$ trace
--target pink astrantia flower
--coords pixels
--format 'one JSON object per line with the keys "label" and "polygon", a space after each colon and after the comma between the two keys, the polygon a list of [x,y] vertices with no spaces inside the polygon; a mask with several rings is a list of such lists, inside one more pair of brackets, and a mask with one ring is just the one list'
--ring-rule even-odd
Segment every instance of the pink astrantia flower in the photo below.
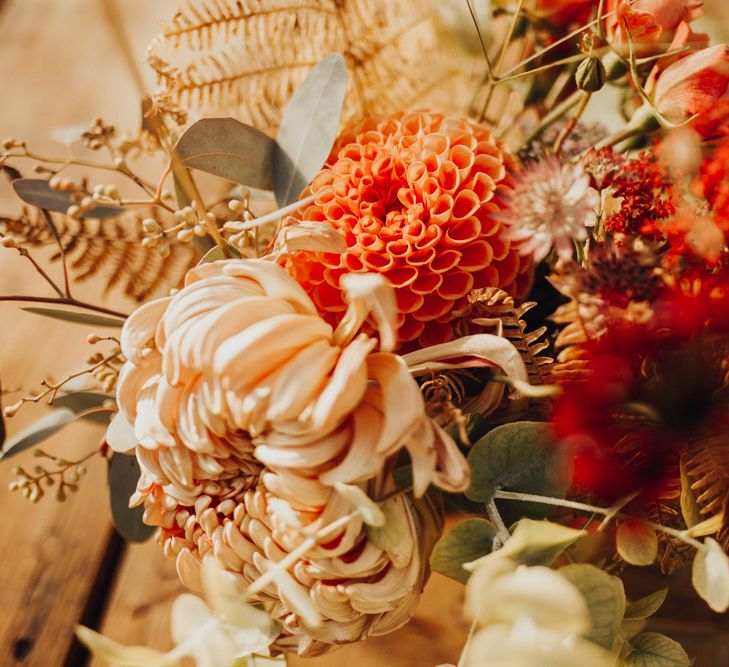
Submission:
{"label": "pink astrantia flower", "polygon": [[542,261],[553,246],[561,258],[571,258],[573,250],[573,241],[585,240],[587,233],[586,227],[595,225],[596,215],[595,211],[599,201],[596,191],[590,187],[590,178],[581,165],[562,164],[555,158],[547,158],[535,163],[514,179],[513,190],[506,195],[506,210],[498,216],[508,227],[504,237],[521,243],[519,247],[521,254],[533,254],[535,262]]}

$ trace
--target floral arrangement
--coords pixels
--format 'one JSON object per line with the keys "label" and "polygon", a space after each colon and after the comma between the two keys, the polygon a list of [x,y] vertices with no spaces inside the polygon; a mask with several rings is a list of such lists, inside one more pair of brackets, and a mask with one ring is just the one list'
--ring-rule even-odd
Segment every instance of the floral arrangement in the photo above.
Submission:
{"label": "floral arrangement", "polygon": [[[690,564],[695,592],[717,613],[729,610],[729,50],[695,31],[702,0],[506,0],[485,11],[482,3],[367,0],[188,1],[147,51],[161,87],[142,99],[141,129],[125,136],[100,119],[82,132],[63,132],[67,156],[44,156],[14,137],[2,142],[2,167],[23,209],[0,220],[3,248],[21,254],[49,286],[48,296],[5,295],[32,313],[93,328],[87,342],[98,348],[85,367],[4,407],[6,422],[31,402],[47,400],[53,410],[27,430],[4,438],[3,461],[31,450],[41,464],[18,466],[12,488],[36,503],[50,493],[63,502],[95,459],[107,459],[113,519],[121,535],[138,542],[154,536],[191,591],[174,604],[172,651],[123,646],[84,627],[77,634],[98,655],[114,665],[264,665],[284,663],[289,652],[309,657],[400,628],[412,618],[431,570],[466,584],[465,616],[473,623],[459,666],[692,665],[677,641],[644,628],[667,592],[627,601],[621,576],[626,564],[674,570]],[[104,423],[103,441],[79,461],[37,446],[78,418]],[[73,283],[97,276],[139,303],[131,314],[79,299]],[[56,247],[51,266],[36,257],[45,246]]]}

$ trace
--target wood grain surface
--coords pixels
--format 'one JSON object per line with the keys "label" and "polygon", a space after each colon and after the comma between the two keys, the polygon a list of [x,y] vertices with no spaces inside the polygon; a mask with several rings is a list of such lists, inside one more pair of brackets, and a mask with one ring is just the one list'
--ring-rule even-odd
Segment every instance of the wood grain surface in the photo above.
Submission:
{"label": "wood grain surface", "polygon": [[[44,667],[95,665],[73,639],[73,626],[80,622],[97,627],[119,641],[169,648],[169,607],[181,588],[171,561],[166,560],[155,543],[127,546],[114,534],[109,518],[104,461],[94,461],[77,494],[62,505],[48,497],[35,507],[6,490],[14,464],[0,465],[0,544],[3,556],[0,579],[0,665]],[[39,153],[63,152],[49,137],[49,129],[88,122],[98,115],[124,129],[139,121],[137,89],[104,17],[102,0],[0,0],[0,79],[3,83],[0,135],[26,139]],[[394,636],[373,639],[316,660],[290,660],[291,665],[371,667],[388,665],[410,667],[456,661],[467,630],[460,613],[463,588],[435,574],[429,582],[416,620]],[[92,350],[85,341],[89,330],[70,324],[57,324],[20,311],[13,304],[0,304],[1,331],[0,366],[4,386],[33,390],[44,377],[59,378],[78,368]],[[684,642],[701,667],[729,665],[729,634],[726,619],[709,613],[691,597],[685,584],[671,599],[657,626]],[[141,64],[147,42],[158,32],[157,20],[171,16],[177,3],[172,0],[120,0],[121,24],[131,39],[135,59]],[[29,265],[9,250],[0,250],[0,293],[46,294],[45,288]],[[101,436],[99,428],[74,424],[46,448],[70,458],[93,449]],[[636,589],[652,590],[662,583],[650,570],[632,574]],[[32,406],[10,422],[9,427],[14,433],[43,412],[42,406]],[[15,207],[4,182],[0,186],[0,211],[7,212]],[[98,300],[98,289],[84,284],[77,288],[78,296]],[[111,296],[107,305],[128,310],[133,306],[121,297]],[[714,0],[715,11],[729,20],[729,2]],[[32,466],[32,457],[18,456],[18,464]]]}

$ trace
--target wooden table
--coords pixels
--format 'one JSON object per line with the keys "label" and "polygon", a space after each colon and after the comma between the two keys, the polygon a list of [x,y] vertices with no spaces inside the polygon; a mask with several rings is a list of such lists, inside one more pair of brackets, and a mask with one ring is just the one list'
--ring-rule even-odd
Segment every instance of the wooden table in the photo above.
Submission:
{"label": "wooden table", "polygon": [[[6,490],[14,464],[0,465],[0,543],[4,560],[0,573],[0,665],[47,667],[88,665],[88,657],[72,636],[76,622],[99,628],[121,642],[169,647],[169,605],[181,589],[171,561],[167,561],[155,544],[125,545],[110,525],[103,460],[93,462],[78,494],[62,505],[47,497],[36,507]],[[89,121],[98,115],[125,128],[137,122],[137,100],[132,80],[109,32],[98,0],[0,0],[0,79],[3,83],[0,135],[25,139],[40,152],[59,151],[48,135],[48,129]],[[348,648],[309,663],[323,667],[348,664],[360,667],[391,665],[401,667],[455,662],[467,630],[460,614],[462,587],[435,575],[428,585],[419,615],[406,629],[395,635]],[[45,376],[61,377],[78,367],[90,350],[83,326],[53,323],[22,312],[10,304],[1,304],[3,343],[0,347],[0,364],[4,385],[33,390]],[[729,638],[725,619],[710,615],[702,607],[688,616],[681,596],[661,624],[678,633],[704,667],[729,664]],[[146,43],[158,32],[156,19],[171,15],[174,3],[170,0],[123,0],[123,26],[132,37],[135,56],[141,63]],[[0,250],[0,294],[45,292],[31,268],[10,250]],[[68,457],[89,451],[101,436],[99,430],[87,425],[73,425],[47,447]],[[9,424],[13,433],[43,411],[27,408]],[[3,211],[11,204],[4,184],[0,196]],[[80,286],[79,295],[97,298],[91,286]],[[132,308],[118,295],[109,300],[119,308]],[[30,455],[17,459],[21,465],[33,465]],[[644,586],[650,588],[654,580],[644,580]]]}

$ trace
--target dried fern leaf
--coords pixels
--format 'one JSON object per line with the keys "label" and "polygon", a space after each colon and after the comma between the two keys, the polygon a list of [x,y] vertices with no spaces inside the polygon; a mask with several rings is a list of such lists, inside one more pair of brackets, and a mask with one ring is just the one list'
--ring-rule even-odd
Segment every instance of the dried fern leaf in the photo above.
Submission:
{"label": "dried fern leaf", "polygon": [[[138,218],[124,217],[109,221],[72,220],[64,216],[57,216],[56,223],[74,279],[80,283],[98,277],[103,279],[106,293],[118,287],[128,296],[140,302],[180,284],[185,274],[197,262],[197,255],[192,247],[180,244],[172,244],[169,256],[163,258],[155,249],[143,247],[141,229]],[[0,218],[0,234],[11,236],[21,245],[33,247],[53,247],[55,242],[44,219],[38,214],[25,209],[17,218]],[[55,261],[60,260],[60,252],[50,258]]]}
{"label": "dried fern leaf", "polygon": [[519,352],[528,371],[530,382],[538,385],[552,383],[552,374],[550,368],[554,361],[551,357],[542,354],[549,346],[549,342],[541,340],[548,328],[543,326],[532,332],[527,332],[523,316],[537,304],[529,302],[517,306],[512,296],[503,290],[496,288],[487,288],[473,292],[469,298],[473,304],[468,314],[476,324],[485,323],[492,319],[498,320],[504,337],[510,341]]}
{"label": "dried fern leaf", "polygon": [[156,73],[166,100],[203,114],[231,115],[262,130],[272,132],[277,128],[284,108],[298,84],[302,82],[311,68],[333,51],[345,55],[352,74],[352,81],[344,112],[345,121],[368,115],[388,114],[401,108],[430,106],[445,111],[465,110],[467,90],[459,109],[452,108],[456,97],[452,83],[462,78],[462,69],[455,63],[439,57],[433,7],[428,0],[188,0],[163,27],[163,33],[148,47],[148,63]]}

